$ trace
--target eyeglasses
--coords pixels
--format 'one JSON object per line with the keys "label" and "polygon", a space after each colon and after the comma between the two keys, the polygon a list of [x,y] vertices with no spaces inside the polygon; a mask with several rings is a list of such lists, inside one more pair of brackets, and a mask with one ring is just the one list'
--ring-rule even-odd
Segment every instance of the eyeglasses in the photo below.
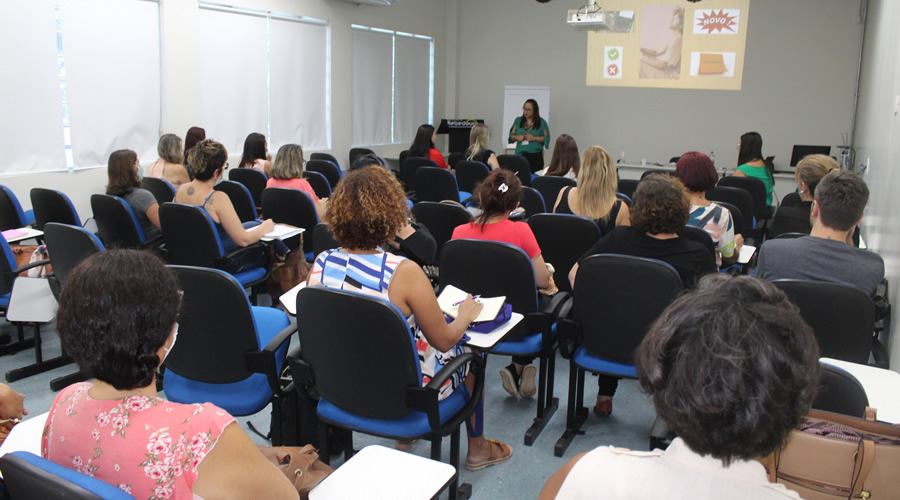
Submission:
{"label": "eyeglasses", "polygon": [[531,108],[523,107],[523,111],[533,111],[533,108]]}

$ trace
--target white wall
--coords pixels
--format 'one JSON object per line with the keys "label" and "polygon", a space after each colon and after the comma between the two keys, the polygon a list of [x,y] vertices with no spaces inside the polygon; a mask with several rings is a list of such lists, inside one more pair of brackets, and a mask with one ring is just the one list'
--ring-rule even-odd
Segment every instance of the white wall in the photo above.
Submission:
{"label": "white wall", "polygon": [[[856,135],[857,163],[870,163],[865,175],[870,191],[870,200],[861,230],[869,246],[884,258],[887,276],[892,286],[890,300],[895,306],[900,305],[897,290],[900,285],[900,226],[896,215],[900,212],[900,199],[896,194],[900,181],[897,166],[900,161],[900,126],[895,106],[900,92],[900,41],[897,25],[900,21],[900,3],[892,0],[869,0]],[[898,326],[895,318],[889,351],[893,360],[900,359],[900,342],[896,341]],[[898,362],[891,363],[896,371]]]}

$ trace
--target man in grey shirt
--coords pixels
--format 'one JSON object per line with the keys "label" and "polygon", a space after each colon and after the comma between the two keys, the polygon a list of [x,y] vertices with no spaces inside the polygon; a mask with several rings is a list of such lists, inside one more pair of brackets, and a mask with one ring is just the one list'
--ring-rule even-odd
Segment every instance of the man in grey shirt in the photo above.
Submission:
{"label": "man in grey shirt", "polygon": [[858,175],[846,170],[831,171],[822,179],[816,189],[810,215],[812,229],[809,236],[793,239],[777,239],[767,241],[760,250],[756,276],[767,280],[786,279],[795,279],[844,283],[855,286],[872,296],[884,276],[884,263],[881,257],[874,252],[853,247],[850,238],[861,219],[870,194],[865,183]]}

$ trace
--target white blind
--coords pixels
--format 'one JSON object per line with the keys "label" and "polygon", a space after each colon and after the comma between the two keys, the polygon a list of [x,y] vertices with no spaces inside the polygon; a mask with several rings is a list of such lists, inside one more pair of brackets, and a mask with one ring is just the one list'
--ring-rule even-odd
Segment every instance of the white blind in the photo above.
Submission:
{"label": "white blind", "polygon": [[195,59],[200,67],[201,92],[200,97],[201,119],[198,125],[206,129],[207,136],[224,144],[230,154],[241,155],[246,136],[253,132],[267,134],[268,115],[267,110],[267,21],[265,17],[206,9],[201,7],[199,14],[199,30],[200,50]]}
{"label": "white blind", "polygon": [[328,30],[327,25],[284,20],[273,17],[270,22],[270,80],[271,128],[270,146],[273,150],[283,144],[292,143],[300,144],[306,149],[330,149],[330,95],[328,91],[329,73],[327,44]]}
{"label": "white blind", "polygon": [[0,175],[34,171],[65,170],[66,166],[56,41],[53,0],[3,1],[0,20],[0,67],[4,68],[4,77],[0,79],[0,108],[4,117],[0,122],[0,149],[3,153],[3,160],[0,164]]}
{"label": "white blind", "polygon": [[143,161],[155,159],[160,125],[160,95],[159,16],[157,3],[137,0],[60,0],[72,149],[76,168],[106,165],[109,154],[116,149],[133,149]]}
{"label": "white blind", "polygon": [[412,142],[419,125],[430,122],[431,68],[431,40],[400,35],[395,37],[395,62],[394,133],[393,142],[401,143]]}
{"label": "white blind", "polygon": [[392,121],[392,86],[393,40],[392,34],[356,29],[352,29],[352,95],[351,99],[352,145],[367,145],[392,143],[391,129]]}

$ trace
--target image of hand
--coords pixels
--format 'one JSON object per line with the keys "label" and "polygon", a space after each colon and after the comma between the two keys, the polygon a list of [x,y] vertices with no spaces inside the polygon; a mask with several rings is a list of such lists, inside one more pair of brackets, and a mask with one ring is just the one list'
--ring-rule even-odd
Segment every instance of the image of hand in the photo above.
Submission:
{"label": "image of hand", "polygon": [[25,396],[5,384],[0,384],[0,420],[16,418],[21,418],[28,414],[27,410],[24,407],[24,402]]}
{"label": "image of hand", "polygon": [[480,301],[473,299],[471,294],[468,294],[465,300],[459,305],[457,317],[462,318],[466,323],[470,323],[476,319],[484,307]]}

